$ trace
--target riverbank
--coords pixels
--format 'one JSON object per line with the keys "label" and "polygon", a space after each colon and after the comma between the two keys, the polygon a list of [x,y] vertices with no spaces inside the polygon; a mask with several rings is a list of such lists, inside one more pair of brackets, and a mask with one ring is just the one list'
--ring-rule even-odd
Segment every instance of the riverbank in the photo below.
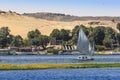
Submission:
{"label": "riverbank", "polygon": [[102,63],[98,63],[100,64],[94,63],[83,63],[81,64],[0,64],[0,70],[30,70],[45,69],[62,69],[66,68],[64,69],[75,68],[73,69],[80,68],[120,68],[120,63],[106,63],[108,64]]}

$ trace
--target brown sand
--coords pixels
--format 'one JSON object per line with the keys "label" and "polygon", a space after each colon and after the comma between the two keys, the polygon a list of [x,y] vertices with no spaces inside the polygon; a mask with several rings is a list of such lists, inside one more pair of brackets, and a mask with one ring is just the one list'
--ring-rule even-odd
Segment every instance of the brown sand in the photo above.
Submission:
{"label": "brown sand", "polygon": [[81,25],[82,24],[89,27],[92,26],[92,27],[99,26],[104,26],[111,27],[116,30],[117,30],[116,27],[117,22],[113,23],[112,21],[100,21],[99,20],[100,24],[97,24],[91,25],[87,23],[92,22],[96,22],[94,21],[81,21],[67,22],[53,21],[49,21],[41,19],[38,19],[31,17],[24,16],[13,13],[7,13],[3,14],[0,14],[0,27],[9,27],[10,31],[11,29],[11,34],[17,35],[21,35],[24,38],[26,38],[28,32],[32,30],[39,29],[41,33],[45,35],[49,35],[52,31],[52,30],[57,28],[58,29],[64,29],[62,28],[66,29],[71,30],[77,25]]}

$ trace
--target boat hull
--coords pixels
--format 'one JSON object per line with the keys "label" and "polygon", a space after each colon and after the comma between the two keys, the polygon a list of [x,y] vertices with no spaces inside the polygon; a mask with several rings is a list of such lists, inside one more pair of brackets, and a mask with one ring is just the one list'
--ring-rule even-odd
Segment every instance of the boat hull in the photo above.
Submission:
{"label": "boat hull", "polygon": [[84,55],[80,55],[80,57],[79,55],[77,59],[82,60],[93,60],[95,59],[91,56]]}

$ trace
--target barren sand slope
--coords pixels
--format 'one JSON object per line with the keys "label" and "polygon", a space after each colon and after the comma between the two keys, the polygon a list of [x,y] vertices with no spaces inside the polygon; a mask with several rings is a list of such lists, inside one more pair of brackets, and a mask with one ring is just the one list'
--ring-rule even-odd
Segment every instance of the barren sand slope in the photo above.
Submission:
{"label": "barren sand slope", "polygon": [[[39,19],[34,18],[25,16],[19,15],[15,13],[12,13],[9,12],[5,13],[0,13],[0,27],[9,27],[10,31],[11,29],[11,34],[16,35],[20,35],[24,38],[26,38],[28,32],[32,30],[39,29],[41,33],[45,35],[49,35],[52,31],[52,30],[56,28],[58,29],[62,29],[62,28],[71,30],[77,25],[83,24],[84,25],[90,27],[88,26],[92,26],[94,27],[99,25],[104,26],[108,26],[113,28],[116,29],[116,26],[117,22],[113,23],[112,21],[81,21],[67,22],[50,21]],[[93,22],[93,24],[92,25],[88,23]],[[95,23],[97,22],[97,24]]]}

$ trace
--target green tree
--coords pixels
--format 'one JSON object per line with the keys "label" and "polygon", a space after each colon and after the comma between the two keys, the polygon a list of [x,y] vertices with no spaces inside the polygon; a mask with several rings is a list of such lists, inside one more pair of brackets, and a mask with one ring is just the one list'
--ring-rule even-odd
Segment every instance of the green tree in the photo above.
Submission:
{"label": "green tree", "polygon": [[107,38],[104,38],[103,42],[104,46],[108,48],[112,48],[112,41],[110,41],[110,39],[106,37]]}
{"label": "green tree", "polygon": [[21,47],[23,44],[23,38],[19,35],[18,35],[14,37],[13,38],[11,45],[17,47]]}
{"label": "green tree", "polygon": [[32,46],[32,44],[31,40],[25,39],[23,40],[23,44],[26,48],[26,46]]}
{"label": "green tree", "polygon": [[40,36],[41,34],[41,32],[37,29],[34,31],[35,30],[29,31],[27,35],[29,39],[33,39]]}
{"label": "green tree", "polygon": [[99,26],[95,28],[94,33],[94,40],[96,45],[103,45],[103,41],[105,36],[105,27],[101,26]]}
{"label": "green tree", "polygon": [[40,31],[36,29],[36,30],[28,32],[27,36],[28,34],[28,39],[29,41],[26,40],[27,46],[28,44],[36,46],[41,46],[44,50],[49,42],[49,37],[44,35],[42,35]]}
{"label": "green tree", "polygon": [[79,30],[80,26],[78,25],[76,26],[74,26],[76,27],[72,29],[72,36],[78,35],[79,34]]}
{"label": "green tree", "polygon": [[120,33],[117,33],[117,39],[120,46]]}
{"label": "green tree", "polygon": [[27,35],[29,39],[34,39],[35,35],[35,32],[33,31],[29,31]]}
{"label": "green tree", "polygon": [[54,29],[50,35],[52,37],[56,37],[56,39],[61,39],[60,30],[56,29]]}
{"label": "green tree", "polygon": [[72,38],[69,42],[76,45],[77,43],[78,38],[79,37],[76,36],[72,37]]}
{"label": "green tree", "polygon": [[112,49],[112,45],[117,43],[117,36],[115,30],[114,30],[110,27],[106,27],[105,30],[105,37],[103,41],[103,43],[105,46],[110,48],[111,47]]}
{"label": "green tree", "polygon": [[41,35],[40,41],[40,45],[41,45],[43,49],[46,49],[46,47],[49,42],[50,38],[49,37],[45,35]]}
{"label": "green tree", "polygon": [[33,31],[29,31],[27,35],[29,40],[31,41],[32,45],[39,46],[40,44],[40,40],[41,34],[39,30],[37,29]]}
{"label": "green tree", "polygon": [[6,38],[10,33],[10,31],[8,27],[3,27],[0,29],[0,33],[4,35]]}
{"label": "green tree", "polygon": [[61,29],[60,34],[62,40],[64,41],[68,41],[70,38],[69,33],[70,35],[70,31],[69,30]]}
{"label": "green tree", "polygon": [[88,28],[88,34],[89,32],[88,37],[89,41],[93,44],[94,44],[94,29],[95,28],[92,27]]}
{"label": "green tree", "polygon": [[7,46],[11,46],[12,41],[14,37],[14,36],[10,34],[10,35],[7,36]]}
{"label": "green tree", "polygon": [[0,47],[2,48],[7,47],[7,44],[9,44],[8,39],[9,39],[8,36],[10,35],[10,31],[8,27],[3,27],[1,28],[0,29]]}

